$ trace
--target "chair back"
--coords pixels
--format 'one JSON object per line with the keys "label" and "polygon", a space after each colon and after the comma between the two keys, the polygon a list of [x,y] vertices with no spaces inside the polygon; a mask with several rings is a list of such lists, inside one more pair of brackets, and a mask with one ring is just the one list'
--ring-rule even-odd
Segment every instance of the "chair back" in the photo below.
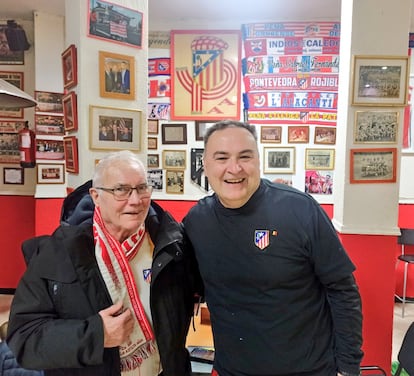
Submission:
{"label": "chair back", "polygon": [[410,245],[414,245],[414,229],[401,228],[400,230],[401,234],[398,238],[398,244]]}
{"label": "chair back", "polygon": [[410,375],[414,375],[414,355],[413,357],[414,351],[414,321],[408,329],[405,335],[400,349],[398,355],[398,360],[403,369]]}

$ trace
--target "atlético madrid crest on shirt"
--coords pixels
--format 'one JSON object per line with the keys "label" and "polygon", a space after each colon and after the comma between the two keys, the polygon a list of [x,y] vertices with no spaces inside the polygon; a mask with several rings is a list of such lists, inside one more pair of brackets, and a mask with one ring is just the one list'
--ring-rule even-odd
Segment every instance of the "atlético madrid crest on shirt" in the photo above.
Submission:
{"label": "atl\u00e9tico madrid crest on shirt", "polygon": [[255,244],[258,248],[262,250],[266,248],[269,244],[269,230],[255,230]]}

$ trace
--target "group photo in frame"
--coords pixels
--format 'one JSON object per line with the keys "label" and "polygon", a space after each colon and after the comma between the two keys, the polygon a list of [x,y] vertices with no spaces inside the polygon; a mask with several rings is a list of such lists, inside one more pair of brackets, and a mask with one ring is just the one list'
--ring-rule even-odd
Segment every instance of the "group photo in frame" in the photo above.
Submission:
{"label": "group photo in frame", "polygon": [[399,112],[394,110],[371,110],[367,111],[355,111],[354,138],[354,143],[396,143],[397,139],[399,122]]}
{"label": "group photo in frame", "polygon": [[65,171],[64,164],[46,164],[40,163],[42,164],[37,164],[37,184],[63,184],[65,181]]}
{"label": "group photo in frame", "polygon": [[305,151],[305,170],[334,170],[335,154],[335,149],[319,149],[307,148]]}
{"label": "group photo in frame", "polygon": [[177,169],[184,170],[186,167],[186,150],[163,150],[162,155],[162,164],[164,169]]}
{"label": "group photo in frame", "polygon": [[[13,85],[19,89],[24,91],[24,73],[22,72],[0,71],[0,79],[2,79]],[[23,109],[20,107],[6,108],[1,106],[0,102],[0,117],[11,118],[23,118]]]}
{"label": "group photo in frame", "polygon": [[168,123],[161,124],[161,128],[162,144],[187,144],[187,124],[185,123],[176,124]]}
{"label": "group photo in frame", "polygon": [[24,168],[16,167],[4,167],[3,170],[3,184],[5,184],[24,185]]}
{"label": "group photo in frame", "polygon": [[134,151],[141,151],[142,116],[142,111],[136,110],[108,107],[96,106],[90,106],[90,149],[101,150],[121,150],[128,149]]}
{"label": "group photo in frame", "polygon": [[263,151],[264,159],[263,157],[264,167],[263,172],[271,174],[293,174],[295,171],[295,147],[264,147]]}
{"label": "group photo in frame", "polygon": [[47,135],[64,136],[64,118],[62,115],[48,114],[35,113],[35,130],[37,135]]}
{"label": "group photo in frame", "polygon": [[138,48],[142,48],[143,28],[143,13],[117,4],[102,0],[88,0],[88,36],[116,43]]}
{"label": "group photo in frame", "polygon": [[75,45],[72,44],[64,50],[61,55],[62,62],[63,76],[63,85],[66,90],[71,88],[77,85],[77,50]]}
{"label": "group photo in frame", "polygon": [[408,81],[409,77],[408,56],[360,56],[356,55],[353,60],[353,86],[352,105],[403,106],[407,104],[408,96]]}
{"label": "group photo in frame", "polygon": [[184,171],[182,170],[166,170],[166,193],[173,194],[183,194],[184,192]]}
{"label": "group photo in frame", "polygon": [[64,160],[64,147],[63,142],[61,138],[44,136],[41,137],[37,136],[36,139],[36,160]]}
{"label": "group photo in frame", "polygon": [[101,97],[120,99],[135,100],[135,58],[132,56],[117,54],[103,51],[99,51],[99,71],[100,93]]}
{"label": "group photo in frame", "polygon": [[78,129],[78,121],[77,100],[77,96],[75,92],[72,91],[68,93],[63,97],[63,102],[64,124],[64,130],[68,132],[75,131]]}
{"label": "group photo in frame", "polygon": [[62,93],[51,92],[39,91],[34,91],[34,99],[36,100],[37,104],[35,108],[35,112],[43,112],[59,114],[63,114],[63,98],[64,94]]}
{"label": "group photo in frame", "polygon": [[64,153],[66,165],[66,171],[72,173],[77,174],[79,171],[78,145],[78,141],[76,137],[77,136],[65,136],[63,139],[64,149]]}
{"label": "group photo in frame", "polygon": [[19,135],[19,131],[23,129],[25,125],[25,121],[0,121],[0,163],[20,163]]}
{"label": "group photo in frame", "polygon": [[282,127],[280,126],[261,126],[260,138],[260,142],[263,143],[281,143],[282,131]]}
{"label": "group photo in frame", "polygon": [[321,127],[317,126],[315,127],[314,136],[314,143],[317,144],[323,144],[334,145],[336,142],[336,127]]}
{"label": "group photo in frame", "polygon": [[396,182],[397,150],[397,148],[373,148],[369,149],[350,149],[350,183],[391,183]]}

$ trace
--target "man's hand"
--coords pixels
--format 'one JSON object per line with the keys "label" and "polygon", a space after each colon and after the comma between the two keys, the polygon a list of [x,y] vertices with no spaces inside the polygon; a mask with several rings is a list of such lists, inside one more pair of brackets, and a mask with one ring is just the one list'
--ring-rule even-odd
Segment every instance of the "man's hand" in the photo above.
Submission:
{"label": "man's hand", "polygon": [[123,304],[121,300],[115,304],[99,312],[103,322],[104,332],[104,348],[116,347],[125,342],[133,330],[134,322],[130,309],[123,310],[122,306]]}

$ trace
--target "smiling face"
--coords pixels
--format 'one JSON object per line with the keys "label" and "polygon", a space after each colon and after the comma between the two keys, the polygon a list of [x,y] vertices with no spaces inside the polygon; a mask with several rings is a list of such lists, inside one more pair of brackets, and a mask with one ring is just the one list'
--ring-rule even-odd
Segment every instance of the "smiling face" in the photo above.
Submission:
{"label": "smiling face", "polygon": [[[91,188],[90,193],[96,206],[100,208],[102,218],[109,233],[121,242],[136,232],[141,224],[145,221],[150,205],[150,197],[142,199],[138,194],[136,190],[133,190],[130,197],[124,201],[117,201],[114,197],[112,193],[101,190],[95,188]],[[104,170],[100,186],[106,188],[112,188],[122,185],[128,185],[134,187],[138,186],[147,182],[145,173],[141,166],[123,160],[115,162]]]}
{"label": "smiling face", "polygon": [[223,206],[230,208],[238,208],[244,205],[258,188],[260,183],[260,164],[256,140],[248,130],[238,127],[229,127],[214,132],[209,137],[205,148],[204,161],[205,174]]}

